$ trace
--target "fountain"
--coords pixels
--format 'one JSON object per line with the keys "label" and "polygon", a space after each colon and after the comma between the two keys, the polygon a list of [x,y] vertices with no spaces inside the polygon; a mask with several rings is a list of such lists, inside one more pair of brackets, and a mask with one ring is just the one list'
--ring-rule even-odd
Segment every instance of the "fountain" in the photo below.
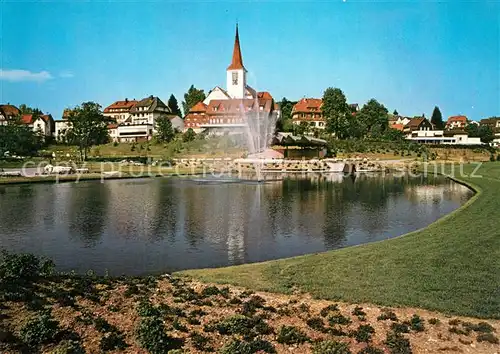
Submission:
{"label": "fountain", "polygon": [[276,152],[268,147],[270,143],[274,133],[277,117],[272,110],[270,112],[264,111],[261,114],[259,98],[255,97],[252,109],[247,112],[243,104],[240,104],[240,112],[241,118],[244,123],[243,134],[243,145],[247,147],[248,154],[246,158],[237,160],[237,162],[250,163],[254,166],[258,183],[263,180],[262,171],[263,166],[267,159],[275,158]]}

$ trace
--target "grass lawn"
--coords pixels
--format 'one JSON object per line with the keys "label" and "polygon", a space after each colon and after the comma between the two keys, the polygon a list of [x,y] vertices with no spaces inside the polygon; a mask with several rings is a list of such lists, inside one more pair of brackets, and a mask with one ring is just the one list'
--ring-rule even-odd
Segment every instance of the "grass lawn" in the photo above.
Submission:
{"label": "grass lawn", "polygon": [[[484,163],[477,173],[483,178],[455,176],[460,180],[474,187],[479,193],[460,209],[423,229],[399,238],[317,254],[260,263],[215,269],[191,270],[178,273],[207,282],[226,283],[253,289],[280,293],[303,292],[318,298],[359,303],[373,303],[384,306],[404,306],[417,307],[459,315],[500,319],[500,163]],[[474,170],[475,165],[467,165],[463,169],[468,176]]]}

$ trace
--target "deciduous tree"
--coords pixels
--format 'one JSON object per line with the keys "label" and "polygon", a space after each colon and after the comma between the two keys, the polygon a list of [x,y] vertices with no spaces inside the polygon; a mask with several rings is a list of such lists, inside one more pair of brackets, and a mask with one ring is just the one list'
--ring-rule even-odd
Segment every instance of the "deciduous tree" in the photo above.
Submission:
{"label": "deciduous tree", "polygon": [[70,126],[67,137],[69,142],[78,146],[80,154],[81,160],[85,161],[91,146],[106,143],[109,141],[109,136],[107,128],[109,121],[102,113],[100,104],[92,102],[85,102],[70,111],[67,119]]}
{"label": "deciduous tree", "polygon": [[290,101],[284,97],[279,104],[280,106],[281,113],[280,117],[276,123],[276,131],[285,132],[289,132],[293,131],[292,116],[292,110],[295,103]]}
{"label": "deciduous tree", "polygon": [[190,109],[197,103],[204,100],[206,97],[204,90],[195,88],[193,84],[188,90],[184,95],[184,100],[182,103],[184,115],[187,115]]}
{"label": "deciduous tree", "polygon": [[343,139],[349,135],[348,131],[349,129],[348,115],[349,110],[345,95],[344,94],[341,89],[329,87],[325,91],[323,97],[322,111],[326,122],[326,130],[331,133],[335,134],[337,138]]}
{"label": "deciduous tree", "polygon": [[360,111],[356,116],[358,124],[363,130],[365,134],[363,135],[375,136],[379,136],[383,135],[388,128],[388,111],[386,107],[375,99],[371,99],[362,107]]}

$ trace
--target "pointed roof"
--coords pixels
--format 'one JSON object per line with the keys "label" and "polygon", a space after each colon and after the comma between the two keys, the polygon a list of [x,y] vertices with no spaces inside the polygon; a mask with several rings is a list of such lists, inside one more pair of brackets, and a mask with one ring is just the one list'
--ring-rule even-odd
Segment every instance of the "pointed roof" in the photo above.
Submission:
{"label": "pointed roof", "polygon": [[233,52],[232,61],[230,65],[227,69],[228,70],[237,70],[241,69],[245,70],[244,66],[243,65],[242,56],[240,46],[238,29],[238,25],[236,25],[236,31],[234,47]]}

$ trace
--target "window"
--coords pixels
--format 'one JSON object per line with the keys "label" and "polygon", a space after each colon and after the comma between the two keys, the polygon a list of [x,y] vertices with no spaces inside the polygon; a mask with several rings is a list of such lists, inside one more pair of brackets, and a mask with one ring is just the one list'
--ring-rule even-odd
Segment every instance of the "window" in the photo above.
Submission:
{"label": "window", "polygon": [[233,85],[238,85],[238,74],[237,72],[233,72],[232,75],[232,81]]}

